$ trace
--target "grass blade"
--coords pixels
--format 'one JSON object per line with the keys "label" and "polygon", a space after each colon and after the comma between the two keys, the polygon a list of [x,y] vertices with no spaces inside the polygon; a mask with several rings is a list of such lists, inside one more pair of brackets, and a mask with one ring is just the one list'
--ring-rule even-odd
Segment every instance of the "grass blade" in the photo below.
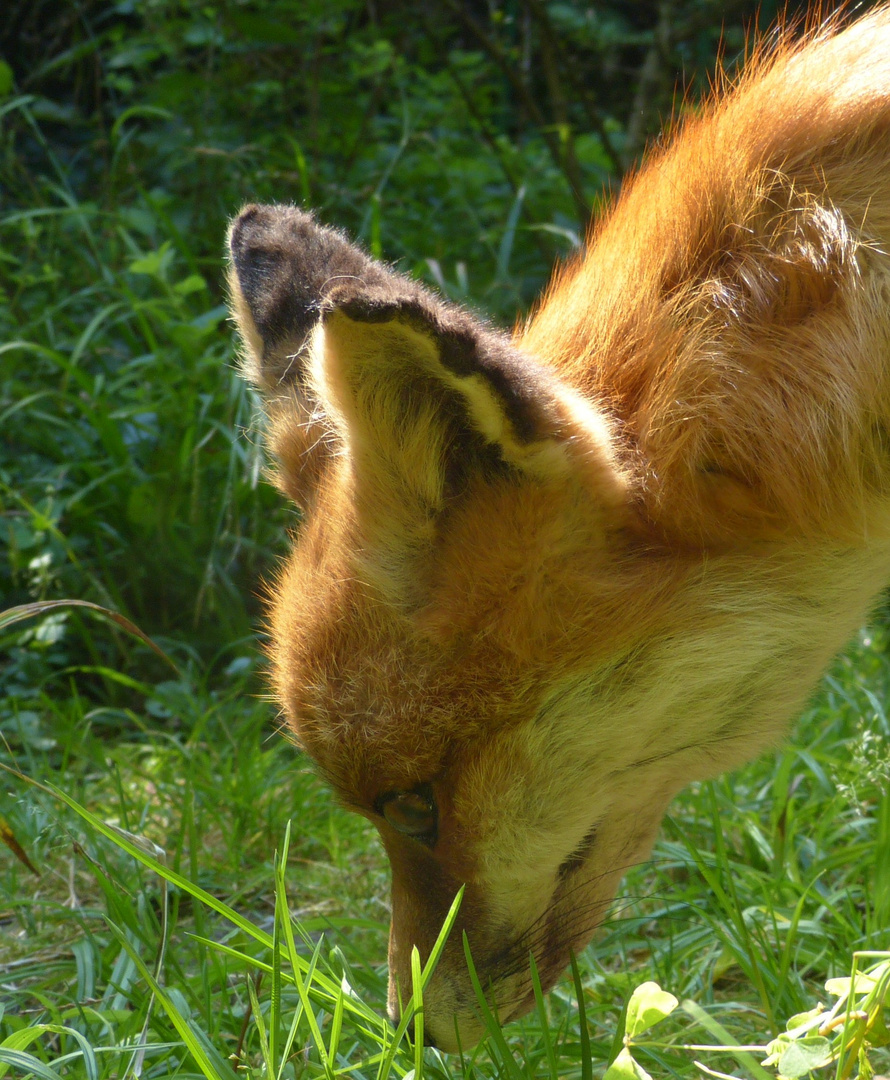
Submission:
{"label": "grass blade", "polygon": [[125,934],[115,925],[106,919],[107,924],[131,959],[152,991],[156,999],[160,1001],[180,1037],[204,1075],[210,1080],[236,1080],[236,1075],[230,1064],[209,1041],[204,1033],[178,1010],[172,999],[154,977]]}

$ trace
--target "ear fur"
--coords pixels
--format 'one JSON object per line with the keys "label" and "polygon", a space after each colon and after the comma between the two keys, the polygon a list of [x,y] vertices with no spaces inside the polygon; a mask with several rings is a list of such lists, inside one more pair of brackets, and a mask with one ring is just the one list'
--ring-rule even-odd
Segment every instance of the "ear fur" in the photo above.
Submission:
{"label": "ear fur", "polygon": [[386,280],[387,271],[367,257],[338,230],[319,226],[311,215],[288,205],[247,205],[230,226],[228,241],[230,259],[229,282],[232,311],[246,348],[242,366],[247,377],[267,394],[274,395],[289,383],[301,383],[304,371],[302,360],[311,332],[321,316],[327,297],[348,281],[355,282],[359,288],[373,288]]}
{"label": "ear fur", "polygon": [[313,380],[359,468],[374,467],[375,458],[406,485],[423,474],[431,478],[421,482],[431,506],[439,506],[446,474],[461,470],[454,457],[497,459],[501,464],[541,478],[560,474],[568,467],[555,387],[544,371],[515,352],[505,339],[482,328],[461,311],[454,318],[411,300],[377,303],[371,297],[339,304],[324,315],[321,346],[313,363]]}
{"label": "ear fur", "polygon": [[356,503],[375,535],[399,533],[410,547],[431,533],[432,519],[475,473],[501,470],[534,482],[567,474],[574,443],[582,436],[606,478],[613,470],[604,423],[595,416],[578,417],[585,407],[554,376],[514,348],[506,336],[492,330],[464,310],[436,298],[417,283],[374,262],[336,231],[318,225],[310,215],[291,207],[248,206],[235,221],[230,232],[232,307],[246,346],[245,372],[265,393],[272,434],[272,448],[281,463],[281,486],[304,506],[326,468],[346,457],[354,479]]}
{"label": "ear fur", "polygon": [[479,482],[538,483],[565,477],[570,468],[569,446],[557,398],[545,373],[513,351],[504,339],[483,329],[465,314],[409,300],[379,302],[368,296],[330,308],[317,330],[312,352],[310,383],[335,428],[352,475],[352,503],[358,519],[365,569],[396,605],[411,611],[422,601],[425,557],[431,550],[440,527],[441,515],[469,486]]}

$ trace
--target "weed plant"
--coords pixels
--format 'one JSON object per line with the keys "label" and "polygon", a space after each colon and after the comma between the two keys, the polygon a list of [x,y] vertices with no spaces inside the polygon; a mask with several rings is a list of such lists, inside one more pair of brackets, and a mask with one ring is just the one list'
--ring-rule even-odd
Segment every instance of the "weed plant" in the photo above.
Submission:
{"label": "weed plant", "polygon": [[[352,0],[304,5],[290,30],[275,20],[279,5],[86,4],[93,20],[64,62],[74,67],[101,55],[104,105],[88,117],[73,99],[23,91],[0,61],[0,608],[70,597],[109,607],[138,624],[175,662],[175,671],[143,642],[81,608],[46,608],[26,623],[0,624],[0,760],[6,766],[0,804],[0,1077],[274,1076],[587,1077],[602,1074],[637,1030],[624,1014],[635,986],[652,981],[692,1008],[676,1010],[633,1043],[633,1066],[659,1076],[696,1075],[696,1058],[715,1071],[761,1077],[763,1055],[683,1049],[694,1044],[764,1046],[826,996],[824,981],[849,976],[853,951],[890,949],[890,724],[886,713],[890,652],[883,620],[839,658],[788,746],[729,777],[691,789],[674,803],[651,862],[631,873],[599,937],[531,1015],[462,1055],[446,1057],[396,1035],[382,1018],[388,913],[386,864],[367,822],[344,813],[275,727],[259,671],[257,583],[270,575],[296,519],[267,484],[251,393],[236,376],[219,260],[226,220],[246,198],[305,200],[410,271],[509,320],[536,293],[552,257],[578,239],[571,198],[538,137],[499,129],[504,107],[477,52],[456,50],[469,103],[451,74],[414,64],[358,23],[339,56],[329,42],[355,14]],[[294,49],[310,26],[320,69],[338,62],[353,80],[320,74],[318,124],[310,139],[288,135],[294,84],[270,34],[291,34]],[[593,201],[611,167],[594,137],[578,143]],[[887,1074],[890,1064],[876,1028],[867,1060]],[[401,92],[381,97],[384,74]]]}

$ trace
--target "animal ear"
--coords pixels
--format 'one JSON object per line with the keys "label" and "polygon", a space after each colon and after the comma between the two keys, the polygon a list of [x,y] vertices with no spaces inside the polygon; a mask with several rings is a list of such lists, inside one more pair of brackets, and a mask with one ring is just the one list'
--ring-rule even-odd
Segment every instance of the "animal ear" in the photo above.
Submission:
{"label": "animal ear", "polygon": [[385,279],[386,274],[336,230],[319,226],[311,215],[287,205],[247,205],[233,222],[228,235],[230,306],[243,343],[241,372],[263,393],[269,446],[279,466],[275,475],[279,488],[300,506],[309,507],[333,452],[332,434],[306,376],[309,345],[329,294],[345,281],[356,281],[368,286]]}
{"label": "animal ear", "polygon": [[288,206],[249,206],[237,217],[230,232],[232,308],[245,345],[244,367],[249,378],[263,391],[270,420],[272,448],[280,462],[282,488],[301,504],[307,504],[322,472],[347,449],[361,503],[403,509],[402,517],[430,518],[473,468],[513,468],[538,477],[565,468],[564,412],[555,378],[511,347],[509,340],[461,309],[437,299],[416,282],[373,261],[337,231],[318,225],[310,215]]}
{"label": "animal ear", "polygon": [[318,225],[311,216],[291,206],[248,206],[230,229],[232,307],[245,343],[244,369],[264,394],[271,448],[279,463],[279,487],[310,512],[314,501],[333,498],[358,529],[357,543],[366,571],[398,606],[413,607],[421,578],[416,561],[434,544],[443,511],[469,489],[494,480],[541,484],[582,474],[588,493],[605,504],[624,504],[625,485],[611,449],[611,439],[603,418],[548,370],[518,351],[507,338],[462,309],[439,299],[416,282],[372,260],[337,231]]}
{"label": "animal ear", "polygon": [[306,347],[330,294],[350,280],[366,287],[381,285],[389,273],[349,242],[340,231],[319,225],[310,214],[288,205],[247,205],[238,215],[229,230],[228,243],[230,259],[229,283],[231,309],[244,343],[243,369],[248,378],[272,398],[286,387],[304,384]]}
{"label": "animal ear", "polygon": [[372,289],[332,305],[323,317],[313,348],[311,381],[337,431],[352,480],[352,498],[369,562],[390,594],[412,603],[405,583],[417,581],[415,561],[434,543],[441,512],[473,482],[511,474],[517,482],[536,482],[566,474],[569,466],[566,422],[554,381],[542,369],[516,352],[506,339],[484,327],[470,315],[424,294],[397,295]]}
{"label": "animal ear", "polygon": [[365,481],[415,491],[431,509],[441,509],[442,500],[467,470],[480,467],[509,467],[541,478],[565,470],[562,424],[554,380],[533,362],[517,353],[503,336],[487,330],[469,314],[431,298],[380,296],[370,289],[363,295],[337,304],[324,315],[313,374],[316,386],[347,445],[355,467]]}

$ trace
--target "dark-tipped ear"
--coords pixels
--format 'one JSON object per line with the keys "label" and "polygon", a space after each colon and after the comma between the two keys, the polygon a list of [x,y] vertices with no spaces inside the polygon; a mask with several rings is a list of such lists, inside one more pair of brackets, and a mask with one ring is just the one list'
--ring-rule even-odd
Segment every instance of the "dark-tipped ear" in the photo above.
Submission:
{"label": "dark-tipped ear", "polygon": [[475,477],[497,471],[535,482],[558,477],[574,466],[591,474],[607,499],[619,498],[624,486],[612,459],[609,434],[601,417],[545,369],[517,351],[505,335],[491,330],[464,310],[436,298],[420,284],[371,260],[337,231],[318,225],[309,214],[288,206],[248,206],[230,230],[232,306],[246,345],[246,373],[263,391],[270,422],[271,447],[279,462],[279,486],[302,506],[311,505],[322,475],[334,466],[350,470],[354,505],[368,544],[395,565],[432,541],[439,512]]}
{"label": "dark-tipped ear", "polygon": [[470,484],[500,477],[518,482],[540,482],[565,476],[570,467],[569,421],[555,381],[535,364],[514,350],[507,339],[486,329],[470,315],[427,296],[383,299],[371,293],[335,305],[325,315],[314,342],[311,382],[336,428],[352,478],[352,498],[369,567],[392,600],[413,604],[412,585],[418,584],[417,561],[435,543],[441,511]]}
{"label": "dark-tipped ear", "polygon": [[[378,490],[386,478],[395,500],[415,490],[429,508],[441,506],[446,478],[471,467],[475,454],[533,472],[559,467],[558,417],[545,373],[518,355],[504,336],[491,332],[469,314],[434,297],[418,283],[371,260],[338,231],[319,225],[311,215],[291,206],[246,206],[229,231],[231,304],[245,345],[244,372],[264,392],[273,450],[280,463],[279,485],[300,504],[306,505],[323,469],[345,440],[365,483]],[[320,347],[324,362],[320,367],[311,360]]]}
{"label": "dark-tipped ear", "polygon": [[312,215],[290,205],[245,206],[230,228],[228,240],[230,260],[229,279],[231,309],[243,342],[242,369],[246,377],[262,391],[268,420],[267,432],[270,448],[277,461],[276,481],[281,489],[304,509],[312,506],[320,480],[339,449],[333,428],[307,377],[311,338],[324,313],[340,302],[373,295],[378,301],[422,297],[423,287],[371,260],[339,231],[316,223]]}
{"label": "dark-tipped ear", "polygon": [[228,238],[230,261],[229,283],[232,310],[245,346],[244,367],[246,375],[259,387],[274,396],[288,383],[302,383],[305,350],[310,332],[318,322],[329,294],[345,283],[354,282],[362,289],[382,284],[388,276],[387,271],[367,257],[338,230],[319,225],[310,214],[289,205],[246,205],[231,225]]}

